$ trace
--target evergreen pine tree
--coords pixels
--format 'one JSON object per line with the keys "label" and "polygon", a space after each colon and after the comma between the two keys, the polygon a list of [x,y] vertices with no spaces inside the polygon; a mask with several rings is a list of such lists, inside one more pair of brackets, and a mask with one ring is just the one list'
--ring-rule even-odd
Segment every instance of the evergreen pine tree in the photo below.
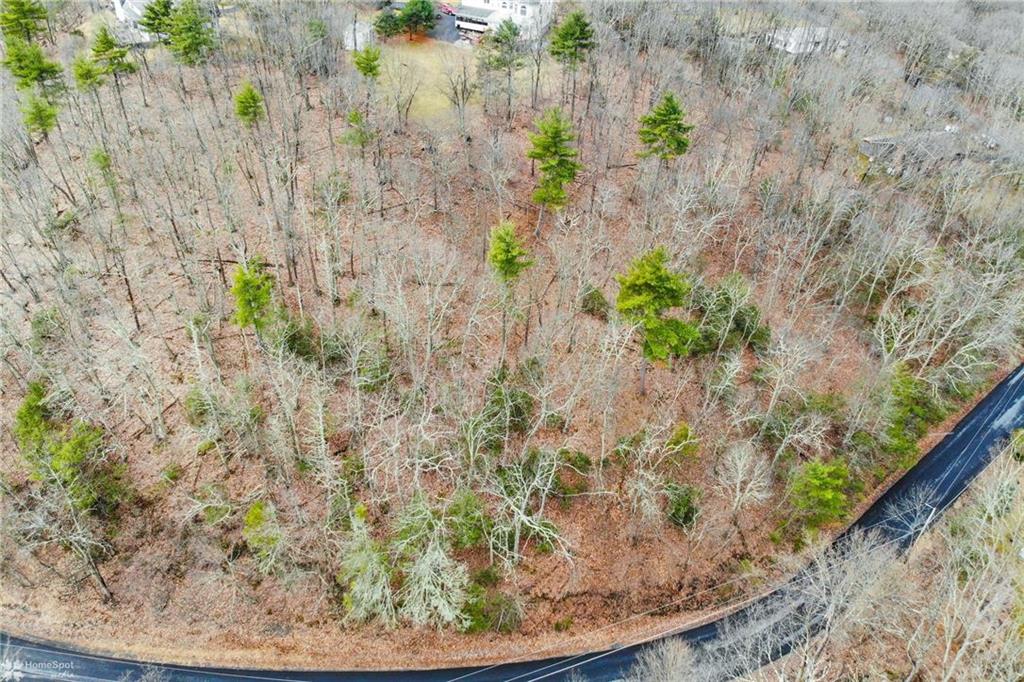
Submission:
{"label": "evergreen pine tree", "polygon": [[380,63],[381,51],[379,47],[369,45],[361,50],[355,50],[353,53],[353,62],[358,72],[363,76],[369,80],[374,81],[379,77],[381,67]]}
{"label": "evergreen pine tree", "polygon": [[399,19],[403,28],[408,34],[410,41],[416,33],[425,33],[433,28],[436,22],[436,9],[432,0],[408,0],[399,13]]}
{"label": "evergreen pine tree", "polygon": [[513,77],[515,72],[523,66],[523,48],[520,39],[521,35],[519,26],[509,19],[504,19],[494,32],[486,34],[482,42],[482,52],[481,63],[486,69],[503,73],[506,80],[506,109],[507,119],[511,121],[512,113]]}
{"label": "evergreen pine tree", "polygon": [[48,103],[45,99],[34,94],[29,94],[21,108],[23,115],[23,121],[30,134],[41,134],[44,140],[56,125],[58,108],[55,104]]}
{"label": "evergreen pine tree", "polygon": [[102,26],[97,33],[91,52],[93,59],[103,67],[106,72],[112,75],[117,79],[120,75],[134,73],[138,67],[127,59],[128,48],[121,46],[106,26]]}
{"label": "evergreen pine tree", "polygon": [[[659,247],[633,261],[627,273],[617,276],[621,289],[615,306],[626,320],[641,327],[643,334],[643,353],[645,360],[661,361],[673,356],[685,355],[699,334],[695,327],[679,319],[664,317],[664,312],[670,308],[683,305],[691,289],[689,282],[681,275],[672,272],[666,267],[667,255],[663,248]],[[646,361],[641,366],[640,394],[645,394]]]}
{"label": "evergreen pine tree", "polygon": [[507,346],[508,313],[513,303],[513,287],[520,274],[534,263],[516,233],[515,225],[507,220],[492,229],[488,261],[503,287],[502,325],[501,334],[501,359],[504,363]]}
{"label": "evergreen pine tree", "polygon": [[72,64],[72,73],[77,87],[81,90],[90,92],[94,91],[103,85],[105,81],[104,74],[104,70],[95,62],[88,57],[80,55],[76,57]]}
{"label": "evergreen pine tree", "polygon": [[272,294],[275,281],[274,275],[267,271],[264,262],[257,257],[242,265],[236,270],[231,291],[236,303],[235,323],[241,327],[253,326],[259,337],[273,319]]}
{"label": "evergreen pine tree", "polygon": [[571,13],[555,28],[549,48],[550,54],[567,70],[572,73],[571,110],[570,117],[574,116],[576,96],[576,78],[579,65],[596,46],[593,29],[582,11],[577,10]]}
{"label": "evergreen pine tree", "polygon": [[845,516],[849,507],[849,501],[845,491],[849,485],[849,474],[846,464],[841,461],[830,463],[814,460],[806,463],[798,470],[791,484],[791,493],[794,507],[803,514],[810,525],[817,526],[839,520]]}
{"label": "evergreen pine tree", "polygon": [[139,24],[145,31],[156,36],[163,42],[167,43],[171,29],[171,20],[174,9],[172,0],[151,0],[146,6]]}
{"label": "evergreen pine tree", "polygon": [[12,73],[17,89],[28,89],[37,85],[48,99],[60,89],[63,72],[60,64],[47,58],[42,49],[38,44],[27,42],[21,38],[9,37],[5,40],[7,53],[2,63]]}
{"label": "evergreen pine tree", "polygon": [[245,126],[250,127],[257,125],[260,120],[265,116],[264,101],[261,95],[253,86],[250,81],[245,81],[234,98],[236,115]]}
{"label": "evergreen pine tree", "polygon": [[47,10],[39,0],[1,0],[0,5],[0,33],[8,40],[14,38],[30,42],[34,40],[36,36],[42,32],[48,18]]}
{"label": "evergreen pine tree", "polygon": [[645,148],[638,154],[643,157],[656,156],[664,161],[670,160],[686,153],[690,142],[688,134],[694,127],[685,122],[685,113],[673,93],[666,93],[658,104],[647,114],[640,118],[639,138]]}
{"label": "evergreen pine tree", "polygon": [[514,282],[522,271],[530,267],[533,263],[528,252],[517,237],[515,225],[508,221],[503,221],[492,230],[488,259],[489,263],[502,283],[508,285]]}
{"label": "evergreen pine tree", "polygon": [[[565,185],[573,181],[582,165],[575,160],[578,151],[569,145],[575,138],[570,121],[557,109],[550,109],[536,123],[537,132],[529,136],[533,147],[527,152],[527,157],[538,162],[540,177],[532,199],[541,206],[556,209],[564,206],[567,201]],[[539,237],[541,216],[538,216],[537,232]]]}
{"label": "evergreen pine tree", "polygon": [[198,0],[184,0],[171,14],[169,30],[169,48],[179,62],[187,66],[198,66],[205,63],[216,44],[214,31],[210,23],[210,18],[200,5]]}

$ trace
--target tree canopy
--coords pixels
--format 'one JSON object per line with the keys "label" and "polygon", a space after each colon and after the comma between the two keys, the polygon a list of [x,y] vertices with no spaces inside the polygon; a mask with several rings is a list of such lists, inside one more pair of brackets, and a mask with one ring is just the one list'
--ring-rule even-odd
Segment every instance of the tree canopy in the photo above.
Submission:
{"label": "tree canopy", "polygon": [[197,66],[205,63],[216,44],[214,30],[210,23],[210,18],[197,0],[185,0],[171,13],[169,29],[169,48],[179,62],[188,66]]}
{"label": "tree canopy", "polygon": [[509,221],[503,221],[492,229],[490,247],[488,253],[488,261],[498,278],[506,285],[516,280],[521,272],[530,267],[533,263],[528,252],[516,235],[515,225]]}
{"label": "tree canopy", "polygon": [[172,0],[151,0],[146,6],[139,24],[144,30],[159,37],[166,42],[171,31],[173,8]]}
{"label": "tree canopy", "polygon": [[575,69],[596,45],[593,28],[582,11],[578,10],[571,13],[555,28],[549,49],[550,54],[561,64],[571,69]]}
{"label": "tree canopy", "polygon": [[236,303],[235,323],[242,327],[252,326],[259,335],[273,319],[272,296],[275,279],[272,273],[268,272],[262,259],[256,257],[245,264],[239,266],[235,273],[231,291]]}
{"label": "tree canopy", "polygon": [[390,10],[384,10],[374,19],[374,29],[378,36],[385,39],[393,37],[401,33],[403,29],[403,25],[399,15]]}
{"label": "tree canopy", "polygon": [[804,514],[810,524],[816,526],[839,520],[846,514],[849,504],[845,491],[849,484],[849,474],[846,464],[840,461],[829,463],[817,460],[806,463],[799,469],[791,485],[791,491],[794,507]]}
{"label": "tree canopy", "polygon": [[72,64],[72,71],[76,86],[81,90],[86,91],[92,91],[102,86],[105,81],[103,69],[87,56],[81,55],[76,58]]}
{"label": "tree canopy", "polygon": [[368,45],[361,50],[357,50],[353,51],[353,62],[357,70],[361,75],[370,80],[375,80],[379,77],[381,68],[381,52],[380,48],[372,45]]}
{"label": "tree canopy", "polygon": [[399,13],[399,18],[403,29],[408,33],[410,40],[416,33],[425,33],[433,28],[436,22],[436,9],[432,0],[409,0],[402,8]]}
{"label": "tree canopy", "polygon": [[234,100],[236,117],[247,127],[251,127],[257,124],[265,115],[264,101],[261,95],[255,88],[250,81],[245,81],[235,96]]}
{"label": "tree canopy", "polygon": [[671,272],[666,266],[668,257],[663,248],[659,247],[636,259],[625,274],[616,277],[621,287],[615,308],[629,321],[642,327],[644,338],[643,355],[650,360],[664,360],[673,355],[685,355],[699,335],[695,327],[681,320],[662,316],[667,309],[684,305],[692,287],[683,275]]}
{"label": "tree canopy", "polygon": [[538,162],[540,178],[532,198],[536,203],[553,208],[564,206],[567,200],[565,185],[574,180],[582,165],[575,160],[578,151],[570,144],[576,139],[571,123],[559,109],[549,109],[536,123],[537,132],[530,135],[532,146],[527,153],[527,157]]}
{"label": "tree canopy", "polygon": [[505,19],[498,26],[496,30],[485,34],[481,42],[482,49],[481,60],[486,68],[503,71],[511,69],[519,69],[523,64],[523,49],[521,41],[521,32],[519,26],[509,19]]}
{"label": "tree canopy", "polygon": [[0,5],[0,31],[6,39],[16,38],[26,41],[33,41],[38,34],[42,32],[48,18],[47,10],[39,0],[1,0]]}
{"label": "tree canopy", "polygon": [[91,51],[93,59],[102,65],[106,72],[116,77],[122,74],[133,73],[136,69],[136,65],[127,60],[128,48],[121,46],[106,26],[101,26],[97,34]]}
{"label": "tree canopy", "polygon": [[638,154],[643,157],[654,156],[666,161],[687,153],[690,141],[688,134],[694,126],[685,122],[685,114],[674,93],[668,92],[662,98],[658,104],[653,107],[649,113],[641,116],[638,134],[644,149]]}
{"label": "tree canopy", "polygon": [[38,44],[27,42],[19,38],[9,37],[6,41],[6,47],[7,53],[2,63],[11,73],[18,89],[28,89],[37,85],[46,95],[51,94],[53,90],[59,88],[63,73],[61,65],[57,62],[48,59]]}
{"label": "tree canopy", "polygon": [[21,107],[24,124],[29,133],[41,134],[45,138],[56,125],[58,110],[57,105],[49,103],[46,99],[34,94],[29,94]]}

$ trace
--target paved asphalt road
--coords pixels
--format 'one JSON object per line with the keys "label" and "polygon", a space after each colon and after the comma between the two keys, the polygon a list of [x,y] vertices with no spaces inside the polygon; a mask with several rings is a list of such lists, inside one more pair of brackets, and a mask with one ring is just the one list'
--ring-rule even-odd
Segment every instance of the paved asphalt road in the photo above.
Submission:
{"label": "paved asphalt road", "polygon": [[[0,682],[11,680],[141,680],[147,670],[164,674],[144,679],[227,682],[240,680],[340,682],[392,680],[398,682],[473,682],[545,680],[563,680],[573,668],[595,682],[617,680],[633,664],[644,645],[636,645],[582,655],[480,668],[382,672],[287,672],[165,666],[151,668],[136,662],[87,654],[61,645],[0,636]],[[854,531],[876,528],[885,538],[906,549],[927,523],[959,496],[990,461],[995,451],[994,446],[1015,428],[1024,425],[1024,365],[1020,366],[986,396],[950,433],[835,541],[840,548]],[[782,612],[773,622],[801,622],[792,632],[807,634],[807,604],[793,603],[801,577],[800,573],[773,593],[712,623],[669,634],[695,645],[699,654],[720,647],[721,632],[749,624],[752,612]],[[925,502],[923,514],[894,513],[897,504],[911,499]],[[788,646],[784,644],[771,657],[787,652]],[[749,628],[751,637],[757,637],[756,628]]]}

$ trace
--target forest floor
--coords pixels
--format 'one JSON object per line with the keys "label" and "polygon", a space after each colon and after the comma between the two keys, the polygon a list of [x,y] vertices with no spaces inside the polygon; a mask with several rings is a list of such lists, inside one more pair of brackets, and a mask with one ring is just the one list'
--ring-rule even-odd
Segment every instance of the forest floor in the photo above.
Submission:
{"label": "forest floor", "polygon": [[[343,628],[325,613],[323,601],[308,599],[319,592],[292,585],[286,594],[259,592],[254,608],[239,611],[233,598],[217,604],[217,591],[203,591],[202,598],[184,601],[175,615],[155,606],[168,603],[170,587],[158,575],[114,574],[114,584],[124,581],[126,591],[116,606],[104,605],[86,582],[70,587],[59,581],[27,588],[11,583],[0,585],[0,620],[10,634],[68,644],[91,652],[163,663],[269,669],[419,669],[492,664],[575,654],[648,639],[662,632],[699,625],[756,598],[783,580],[785,572],[730,577],[703,572],[703,584],[679,584],[677,592],[669,588],[680,566],[653,566],[641,546],[602,545],[601,539],[591,536],[582,552],[588,555],[588,568],[596,582],[617,590],[601,596],[566,589],[565,581],[580,581],[579,576],[566,576],[555,556],[530,566],[522,581],[527,592],[554,599],[540,602],[520,632],[468,634],[428,629]],[[982,391],[919,441],[925,454],[988,392]],[[860,501],[847,520],[851,523],[901,476],[897,472]],[[576,503],[574,514],[611,514],[611,524],[625,524],[625,519],[600,503]],[[554,618],[544,610],[561,609],[573,614],[562,630],[541,626]],[[1013,368],[1006,366],[994,375],[990,385],[995,385]],[[819,538],[823,544],[843,530],[837,526]],[[558,516],[567,529],[581,526]]]}

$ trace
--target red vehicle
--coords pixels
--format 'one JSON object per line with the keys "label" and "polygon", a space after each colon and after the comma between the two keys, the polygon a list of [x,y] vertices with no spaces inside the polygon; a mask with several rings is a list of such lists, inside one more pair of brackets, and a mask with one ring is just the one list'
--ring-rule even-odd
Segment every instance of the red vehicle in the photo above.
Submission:
{"label": "red vehicle", "polygon": [[456,10],[450,5],[445,3],[439,3],[437,6],[438,10],[443,14],[452,15],[452,16],[456,14]]}

